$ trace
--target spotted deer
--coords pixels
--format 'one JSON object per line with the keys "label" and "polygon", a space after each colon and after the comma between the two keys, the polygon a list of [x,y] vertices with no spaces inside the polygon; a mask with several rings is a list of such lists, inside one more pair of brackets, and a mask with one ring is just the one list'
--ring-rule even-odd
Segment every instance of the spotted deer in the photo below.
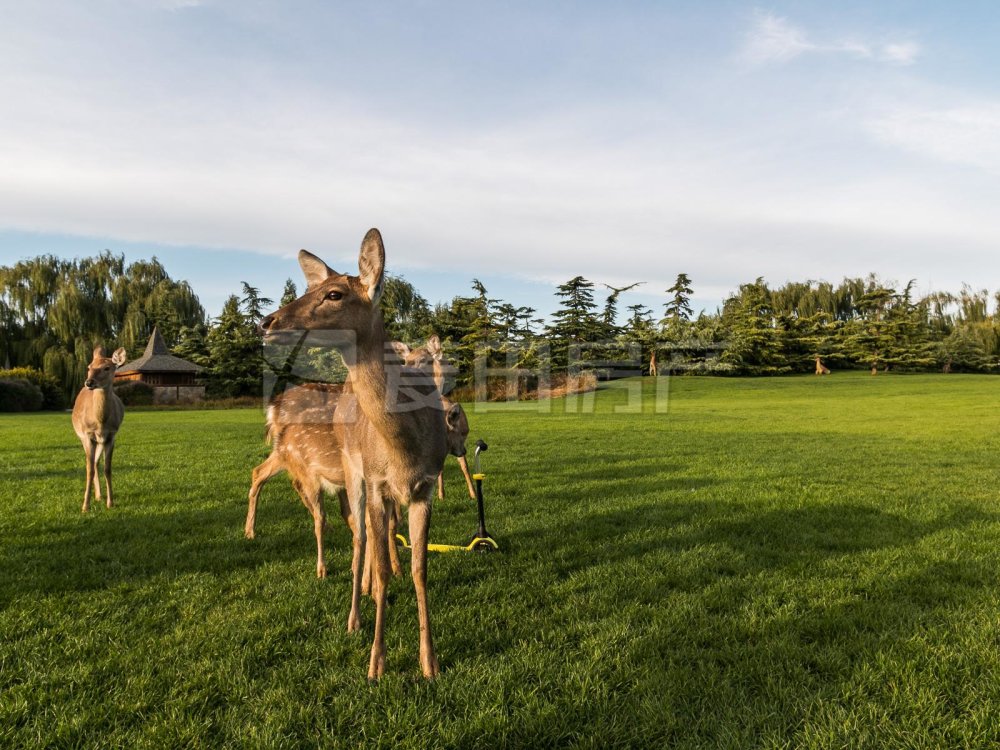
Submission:
{"label": "spotted deer", "polygon": [[115,439],[124,417],[124,405],[114,391],[113,382],[116,369],[126,361],[126,350],[120,347],[109,357],[105,349],[100,346],[93,350],[92,360],[88,366],[84,386],[77,395],[72,414],[72,425],[84,448],[86,459],[86,483],[82,511],[87,512],[90,508],[92,487],[98,502],[102,501],[98,471],[98,464],[103,453],[106,491],[106,507],[113,507],[112,481],[112,461]]}
{"label": "spotted deer", "polygon": [[[448,451],[445,421],[441,415],[441,394],[424,373],[407,367],[393,355],[386,357],[386,338],[379,304],[384,282],[385,251],[380,232],[372,228],[361,243],[358,276],[339,274],[306,250],[298,255],[308,283],[304,295],[260,321],[266,340],[286,339],[304,330],[313,331],[342,354],[349,373],[349,383],[337,404],[335,424],[341,443],[348,502],[356,520],[367,511],[370,533],[363,531],[367,524],[357,523],[354,571],[357,584],[358,552],[372,544],[374,572],[372,586],[376,610],[375,627],[368,671],[369,680],[377,680],[385,671],[385,631],[387,592],[390,576],[387,528],[393,498],[407,506],[412,549],[411,564],[419,621],[419,659],[424,677],[433,679],[440,671],[433,643],[426,583],[427,547],[433,490]],[[349,619],[348,629],[357,629],[361,623]]]}

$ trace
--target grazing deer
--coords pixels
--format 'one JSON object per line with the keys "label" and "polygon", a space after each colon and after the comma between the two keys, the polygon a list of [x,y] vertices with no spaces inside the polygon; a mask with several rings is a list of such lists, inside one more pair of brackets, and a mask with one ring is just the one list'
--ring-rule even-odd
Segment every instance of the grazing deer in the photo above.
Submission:
{"label": "grazing deer", "polygon": [[830,375],[830,370],[823,364],[819,355],[816,355],[815,360],[815,374],[819,376],[826,375]]}
{"label": "grazing deer", "polygon": [[87,512],[90,507],[92,486],[98,502],[102,499],[97,466],[103,452],[104,460],[104,470],[108,508],[113,507],[112,480],[112,460],[115,438],[124,416],[124,405],[114,391],[113,385],[115,370],[126,361],[126,350],[120,347],[109,358],[105,349],[100,346],[94,349],[84,385],[76,397],[72,414],[72,425],[83,446],[86,457],[86,483],[82,511]]}
{"label": "grazing deer", "polygon": [[[386,338],[379,303],[384,281],[385,252],[381,236],[374,228],[367,233],[361,245],[358,276],[339,274],[309,252],[300,250],[299,259],[309,285],[304,295],[260,321],[266,338],[280,338],[304,329],[323,333],[328,343],[342,353],[349,372],[349,384],[338,403],[336,425],[343,445],[343,464],[349,501],[356,520],[367,510],[370,533],[362,532],[366,524],[358,523],[356,552],[370,541],[374,554],[373,595],[376,607],[375,630],[368,671],[369,680],[377,680],[385,670],[385,643],[386,595],[390,576],[387,528],[393,498],[408,506],[412,550],[411,565],[419,619],[419,658],[424,677],[433,678],[440,671],[433,643],[426,586],[427,545],[433,489],[448,450],[440,394],[421,372],[404,367],[401,360],[386,362]],[[360,624],[348,621],[349,630]],[[358,567],[352,566],[356,583]]]}

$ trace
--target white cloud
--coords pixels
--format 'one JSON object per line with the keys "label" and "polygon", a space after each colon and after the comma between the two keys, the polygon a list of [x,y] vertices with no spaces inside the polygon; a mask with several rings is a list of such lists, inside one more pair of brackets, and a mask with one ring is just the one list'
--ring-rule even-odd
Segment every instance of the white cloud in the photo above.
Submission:
{"label": "white cloud", "polygon": [[769,13],[758,12],[755,23],[747,35],[743,50],[743,58],[754,64],[779,63],[787,62],[807,53],[821,53],[847,56],[861,60],[870,60],[900,65],[911,65],[915,63],[921,50],[920,45],[912,40],[893,41],[879,44],[854,38],[822,40],[815,40],[802,28],[791,23],[788,19]]}
{"label": "white cloud", "polygon": [[1000,176],[1000,111],[1000,103],[990,102],[936,106],[904,104],[882,111],[868,119],[867,126],[876,137],[886,143],[929,158],[953,164],[972,166]]}

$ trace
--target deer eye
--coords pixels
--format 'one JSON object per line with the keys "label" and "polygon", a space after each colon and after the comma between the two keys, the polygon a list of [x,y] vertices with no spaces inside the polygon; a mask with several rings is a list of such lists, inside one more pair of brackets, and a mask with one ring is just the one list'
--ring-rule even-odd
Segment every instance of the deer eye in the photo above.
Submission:
{"label": "deer eye", "polygon": [[338,301],[342,299],[344,295],[338,291],[331,291],[326,295],[325,299],[333,301]]}
{"label": "deer eye", "polygon": [[103,368],[105,372],[110,370],[110,366],[106,366]]}

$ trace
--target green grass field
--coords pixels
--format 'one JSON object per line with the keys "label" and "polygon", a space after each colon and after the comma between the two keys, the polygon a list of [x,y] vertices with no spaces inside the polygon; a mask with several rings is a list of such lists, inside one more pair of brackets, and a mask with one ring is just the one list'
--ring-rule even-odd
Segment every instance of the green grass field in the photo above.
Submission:
{"label": "green grass field", "polygon": [[[408,579],[391,584],[387,676],[374,687],[365,681],[374,609],[365,601],[363,632],[349,636],[349,534],[331,504],[327,580],[316,580],[311,522],[285,478],[276,478],[263,490],[255,541],[242,538],[250,469],[266,456],[261,410],[127,413],[116,451],[116,508],[82,515],[83,455],[66,415],[0,415],[0,747],[707,747],[987,747],[1000,742],[1000,556],[1000,379],[983,376],[882,376],[836,373],[831,378],[671,379],[668,413],[653,414],[650,379],[645,414],[615,414],[624,390],[598,392],[595,413],[496,410],[470,413],[473,435],[491,443],[485,459],[488,524],[504,548],[498,555],[433,555],[428,585],[442,677],[430,684],[418,676],[416,608]],[[454,461],[448,462],[449,499],[435,505],[432,541],[465,542],[476,525]]]}

